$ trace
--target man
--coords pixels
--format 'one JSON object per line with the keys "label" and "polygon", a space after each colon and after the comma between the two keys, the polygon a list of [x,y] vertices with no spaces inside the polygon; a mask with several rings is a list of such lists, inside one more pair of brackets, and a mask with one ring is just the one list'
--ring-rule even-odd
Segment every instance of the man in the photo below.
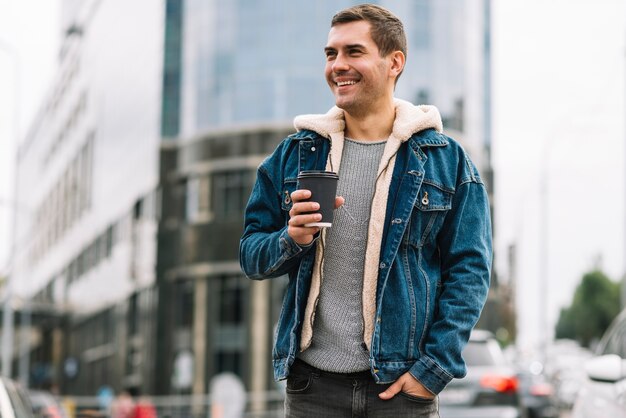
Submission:
{"label": "man", "polygon": [[[325,76],[337,103],[327,114],[298,116],[295,120],[297,132],[284,140],[258,170],[257,179],[246,210],[244,232],[240,245],[240,261],[244,273],[253,280],[289,275],[289,280],[277,329],[273,358],[275,378],[287,379],[286,412],[287,417],[438,417],[437,395],[452,378],[465,376],[465,367],[461,353],[480,314],[488,291],[492,251],[489,207],[485,187],[474,165],[455,141],[443,135],[439,111],[431,106],[416,106],[393,97],[394,87],[405,65],[406,41],[402,22],[388,10],[375,5],[361,5],[342,10],[333,17],[327,43]],[[338,171],[339,178],[334,225],[328,229],[303,226],[321,220],[318,203],[307,201],[311,191],[298,189],[297,172],[310,169]]]}

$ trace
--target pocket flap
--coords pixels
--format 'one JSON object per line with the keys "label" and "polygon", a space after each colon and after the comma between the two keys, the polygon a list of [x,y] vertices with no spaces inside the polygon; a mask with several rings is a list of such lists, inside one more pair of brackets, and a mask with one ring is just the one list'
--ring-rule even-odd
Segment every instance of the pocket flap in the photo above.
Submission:
{"label": "pocket flap", "polygon": [[444,190],[441,188],[425,181],[421,187],[415,205],[420,211],[434,211],[447,210],[451,209],[452,193],[453,192]]}

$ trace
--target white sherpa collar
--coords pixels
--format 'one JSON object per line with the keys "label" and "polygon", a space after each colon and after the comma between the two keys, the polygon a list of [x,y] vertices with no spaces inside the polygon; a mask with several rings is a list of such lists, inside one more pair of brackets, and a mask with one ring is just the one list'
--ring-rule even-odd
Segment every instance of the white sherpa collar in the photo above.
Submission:
{"label": "white sherpa collar", "polygon": [[[404,142],[415,133],[426,129],[433,128],[439,132],[442,132],[442,123],[440,114],[438,110],[435,106],[425,105],[416,106],[407,101],[395,98],[394,101],[396,112],[396,118],[393,127],[392,135]],[[310,130],[316,132],[326,138],[330,138],[331,134],[343,132],[345,128],[345,122],[343,110],[335,106],[325,114],[310,114],[297,116],[294,120],[294,125],[297,130]]]}

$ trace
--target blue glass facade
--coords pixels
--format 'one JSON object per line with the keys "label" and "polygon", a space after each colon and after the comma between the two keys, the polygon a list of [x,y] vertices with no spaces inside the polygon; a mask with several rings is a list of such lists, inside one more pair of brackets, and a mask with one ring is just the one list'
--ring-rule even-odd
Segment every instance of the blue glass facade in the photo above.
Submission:
{"label": "blue glass facade", "polygon": [[336,10],[351,3],[346,1],[322,2],[293,2],[269,0],[244,0],[229,2],[208,2],[200,0],[188,0],[185,15],[185,96],[183,110],[184,132],[191,133],[209,128],[250,122],[287,120],[297,113],[325,111],[332,103],[323,78],[323,49],[330,17]]}
{"label": "blue glass facade", "polygon": [[180,121],[181,65],[182,23],[184,0],[166,0],[165,5],[166,9],[165,20],[164,45],[163,88],[161,126],[161,135],[165,138],[178,136]]}
{"label": "blue glass facade", "polygon": [[[182,79],[181,136],[185,137],[213,128],[260,122],[289,122],[296,114],[325,112],[334,103],[323,76],[324,60],[323,50],[332,17],[338,10],[360,2],[356,1],[335,1],[295,2],[283,0],[251,0],[221,1],[185,0],[183,21],[184,41]],[[485,91],[488,80],[484,76],[489,64],[488,42],[483,41],[489,36],[488,1],[444,0],[391,0],[376,2],[390,9],[402,18],[406,26],[409,49],[407,66],[398,84],[396,95],[413,102],[435,104],[440,108],[447,127],[464,133],[471,142],[484,143],[486,134],[485,95],[471,95],[474,89]],[[463,112],[472,106],[471,116]],[[474,121],[468,125],[467,117]]]}

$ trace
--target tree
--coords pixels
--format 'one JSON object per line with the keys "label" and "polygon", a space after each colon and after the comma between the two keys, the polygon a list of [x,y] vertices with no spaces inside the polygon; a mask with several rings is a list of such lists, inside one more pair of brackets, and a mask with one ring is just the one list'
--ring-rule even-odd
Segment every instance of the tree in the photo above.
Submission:
{"label": "tree", "polygon": [[568,338],[577,340],[582,346],[589,347],[592,342],[600,338],[620,310],[620,284],[612,281],[602,272],[597,269],[584,275],[581,282],[576,289],[571,306],[561,310],[555,333],[557,338]]}

